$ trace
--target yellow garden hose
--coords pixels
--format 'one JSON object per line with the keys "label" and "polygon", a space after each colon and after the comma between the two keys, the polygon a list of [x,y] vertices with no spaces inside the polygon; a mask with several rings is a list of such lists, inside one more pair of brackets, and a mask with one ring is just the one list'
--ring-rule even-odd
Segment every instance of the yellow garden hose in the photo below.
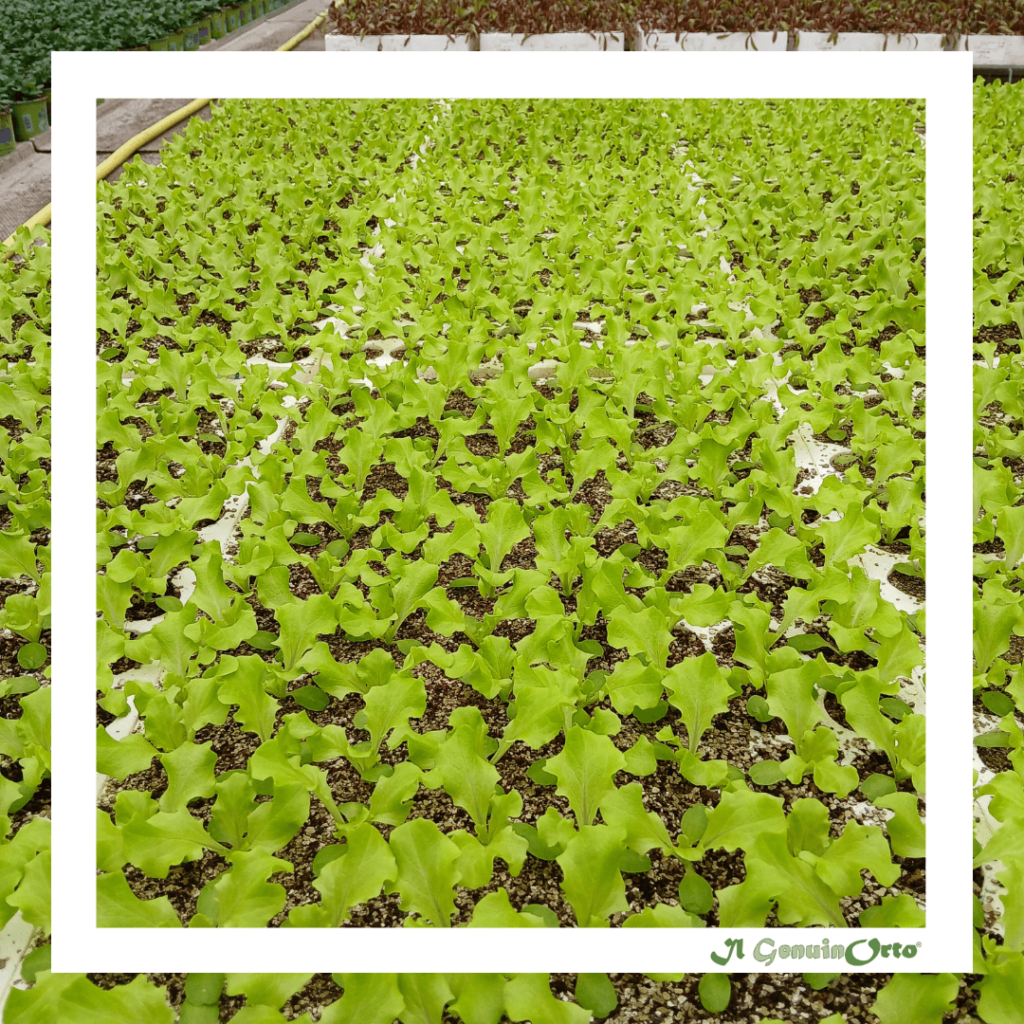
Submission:
{"label": "yellow garden hose", "polygon": [[[197,99],[173,112],[129,140],[120,147],[96,168],[96,180],[101,181],[139,150],[142,146],[156,138],[172,127],[196,113],[212,101],[208,98]],[[307,38],[326,20],[327,13],[326,9],[302,30],[277,49],[278,52],[289,51]],[[29,228],[39,225],[44,227],[50,223],[52,203],[47,205],[22,225]],[[14,242],[13,234],[4,241],[3,246],[9,246]]]}
{"label": "yellow garden hose", "polygon": [[278,49],[278,51],[287,51],[292,49],[311,35],[326,19],[328,12],[325,10],[312,22]]}

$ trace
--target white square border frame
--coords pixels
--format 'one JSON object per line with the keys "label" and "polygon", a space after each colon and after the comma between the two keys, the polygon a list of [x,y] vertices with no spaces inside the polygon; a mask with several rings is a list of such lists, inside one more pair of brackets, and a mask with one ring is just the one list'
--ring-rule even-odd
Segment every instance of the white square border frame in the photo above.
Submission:
{"label": "white square border frame", "polygon": [[[972,336],[972,66],[970,53],[831,53],[827,54],[689,53],[653,61],[601,53],[491,54],[484,69],[476,55],[304,53],[301,60],[273,53],[171,54],[60,52],[53,55],[53,79],[59,114],[53,153],[54,240],[53,265],[53,402],[54,674],[57,695],[54,708],[53,970],[63,971],[264,971],[489,970],[499,955],[503,971],[633,971],[644,973],[723,970],[710,957],[727,953],[726,939],[744,939],[745,959],[732,958],[725,970],[763,971],[751,952],[761,937],[789,944],[877,938],[880,943],[921,943],[914,960],[878,959],[858,967],[839,960],[844,974],[876,971],[963,972],[971,970],[972,757],[970,595],[970,493],[967,471],[972,433],[968,339]],[[933,420],[928,443],[930,584],[938,599],[930,610],[928,744],[932,751],[927,839],[927,927],[920,929],[765,928],[761,929],[469,929],[236,929],[233,940],[212,929],[101,929],[95,923],[94,663],[94,486],[93,392],[95,331],[95,106],[101,96],[163,97],[180,93],[183,81],[201,95],[262,98],[381,97],[383,81],[388,97],[857,98],[925,98],[927,105],[926,197],[928,250],[933,259],[926,316],[932,342],[928,374]]]}

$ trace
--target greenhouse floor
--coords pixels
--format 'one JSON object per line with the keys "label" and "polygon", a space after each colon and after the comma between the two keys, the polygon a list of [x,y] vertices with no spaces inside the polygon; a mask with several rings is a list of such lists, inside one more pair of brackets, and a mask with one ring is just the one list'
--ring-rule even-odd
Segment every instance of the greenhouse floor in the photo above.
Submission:
{"label": "greenhouse floor", "polygon": [[0,206],[0,241],[8,237],[26,220],[50,202],[50,131],[34,139],[19,144],[15,152],[0,160],[0,194],[4,197]]}

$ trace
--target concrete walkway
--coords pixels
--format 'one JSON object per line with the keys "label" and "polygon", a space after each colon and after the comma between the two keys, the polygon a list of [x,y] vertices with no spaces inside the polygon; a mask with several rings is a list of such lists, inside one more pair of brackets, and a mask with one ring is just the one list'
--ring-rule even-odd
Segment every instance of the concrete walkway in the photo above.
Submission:
{"label": "concrete walkway", "polygon": [[32,140],[18,144],[15,151],[0,160],[0,243],[12,234],[20,225],[50,202],[51,186],[50,159],[50,131]]}
{"label": "concrete walkway", "polygon": [[[50,132],[19,145],[14,153],[0,159],[0,241],[50,202]],[[302,0],[287,8],[263,17],[230,36],[205,46],[201,52],[275,50],[303,29],[328,7],[330,0]],[[131,137],[191,100],[187,98],[166,100],[108,99],[97,107],[97,165]],[[140,158],[151,163],[158,163],[158,152],[164,140],[183,130],[187,121],[142,148]],[[324,50],[323,33],[318,30],[296,47],[296,51]],[[208,106],[196,116],[211,117]],[[107,179],[115,181],[120,174],[120,169]],[[156,58],[173,60],[175,54]]]}

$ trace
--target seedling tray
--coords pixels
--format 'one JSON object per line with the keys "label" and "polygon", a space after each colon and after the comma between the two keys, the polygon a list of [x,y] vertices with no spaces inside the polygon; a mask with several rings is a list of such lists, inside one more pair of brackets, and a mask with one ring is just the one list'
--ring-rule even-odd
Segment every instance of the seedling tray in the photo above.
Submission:
{"label": "seedling tray", "polygon": [[326,50],[330,52],[367,51],[468,51],[476,48],[472,37],[466,36],[426,35],[421,34],[403,35],[368,35],[363,37],[331,33],[324,36]]}
{"label": "seedling tray", "polygon": [[[1024,903],[1021,871],[1020,817],[1016,810],[1022,800],[1020,729],[1022,698],[1020,687],[1021,513],[1018,506],[1022,487],[1019,458],[1013,444],[1024,423],[1020,397],[1024,380],[1024,292],[1019,279],[1024,212],[1019,178],[1024,149],[1020,126],[1024,118],[1024,86],[974,83],[975,192],[974,201],[974,365],[975,426],[973,458],[978,509],[974,527],[974,765],[976,776],[974,809],[976,926],[980,934],[975,970],[984,975],[978,987],[983,1000],[1008,997],[1019,1003],[1021,944],[1016,928]],[[1000,963],[1013,965],[1008,985],[999,976]],[[994,63],[1010,56],[1005,50],[989,58]]]}
{"label": "seedling tray", "polygon": [[625,49],[623,33],[589,33],[585,32],[565,33],[549,33],[530,35],[510,33],[494,33],[484,32],[479,36],[479,50],[484,51],[507,51],[516,52],[551,51],[555,52],[570,51],[621,51]]}
{"label": "seedling tray", "polygon": [[876,33],[835,33],[798,31],[796,35],[796,48],[801,52],[824,51],[829,52],[860,51],[925,52],[966,48],[966,37],[962,36],[955,41],[939,33],[888,35]]}
{"label": "seedling tray", "polygon": [[[57,975],[40,977],[35,995],[64,1022],[89,1013],[96,1020],[145,1020],[145,1024],[173,1024],[174,1020],[214,1023],[231,1020],[235,1005],[244,998],[247,1018],[284,1019],[295,1005],[321,1020],[353,1020],[353,1007],[378,1024],[394,1024],[398,1021],[442,1019],[422,1016],[421,1007],[441,1007],[449,1024],[493,1024],[497,1013],[505,1019],[583,1024],[598,1018],[619,1021],[643,1020],[653,1005],[678,1024],[717,1019],[736,1024],[791,1019],[791,1006],[808,1004],[832,1023],[864,1020],[864,1006],[876,1006],[881,1024],[903,1024],[902,1008],[921,1000],[962,1009],[974,993],[959,984],[957,976],[899,974],[890,980],[886,975],[859,973],[836,974],[764,973],[686,974],[671,982],[639,974],[490,974],[486,973],[386,974],[152,974],[137,977],[123,974]],[[722,1009],[732,1005],[728,1018],[720,1016]],[[779,957],[771,969],[786,965]]]}
{"label": "seedling tray", "polygon": [[966,46],[972,53],[975,66],[998,67],[1024,67],[1024,36],[998,36],[972,35],[967,38]]}
{"label": "seedling tray", "polygon": [[671,33],[654,30],[646,32],[641,25],[634,36],[634,49],[638,50],[702,52],[725,52],[746,51],[767,52],[784,51],[788,48],[786,32],[723,33]]}
{"label": "seedling tray", "polygon": [[[454,925],[725,925],[764,877],[783,918],[801,924],[921,923],[923,737],[923,269],[921,110],[905,103],[605,101],[227,101],[209,122],[194,120],[160,167],[131,165],[120,183],[100,186],[100,693],[101,808],[115,817],[101,821],[100,920],[229,926]],[[168,201],[195,236],[212,212],[219,231],[201,261],[138,293],[103,279],[136,231],[153,231],[125,193],[143,196],[149,219]],[[813,910],[801,912],[762,864],[778,855],[790,812],[821,818],[843,863],[869,843],[871,879],[856,889],[823,865]],[[196,196],[175,186],[200,152],[211,174],[251,131],[264,142],[245,167]],[[863,152],[875,137],[886,140],[882,174],[862,196]],[[415,861],[429,861],[430,893],[412,882]],[[586,153],[601,125],[616,152]],[[359,876],[356,900],[327,883]],[[805,124],[819,125],[818,154],[802,138]],[[754,817],[769,826],[721,840]],[[186,845],[153,844],[153,829]]]}
{"label": "seedling tray", "polygon": [[10,247],[0,247],[0,290],[6,298],[0,317],[0,389],[6,409],[0,425],[3,500],[0,509],[0,703],[5,722],[0,741],[4,777],[3,828],[0,832],[0,874],[5,879],[0,909],[0,1005],[13,986],[20,984],[23,956],[48,936],[50,915],[50,532],[49,458],[50,454],[50,233],[36,229],[38,246],[27,229],[21,228]]}

